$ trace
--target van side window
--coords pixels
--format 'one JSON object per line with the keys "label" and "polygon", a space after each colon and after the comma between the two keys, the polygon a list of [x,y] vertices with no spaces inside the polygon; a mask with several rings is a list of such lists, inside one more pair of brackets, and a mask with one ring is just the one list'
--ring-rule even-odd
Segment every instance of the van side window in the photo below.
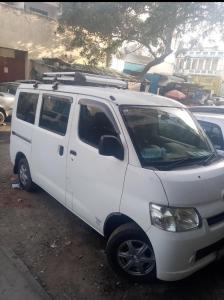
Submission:
{"label": "van side window", "polygon": [[224,148],[224,142],[222,133],[221,128],[217,125],[213,123],[205,121],[198,120],[198,121],[205,132],[216,149],[221,150],[223,150]]}
{"label": "van side window", "polygon": [[66,133],[69,115],[72,100],[67,98],[45,94],[43,97],[42,107],[40,115],[39,126],[43,128],[61,135],[65,135]]}
{"label": "van side window", "polygon": [[17,118],[32,124],[34,124],[35,120],[36,109],[38,100],[39,94],[34,93],[20,92],[17,105],[17,109],[16,114]]}
{"label": "van side window", "polygon": [[79,128],[78,127],[79,135],[80,139],[86,143],[91,145],[95,147],[99,147],[98,146],[101,136],[106,135],[112,135],[116,136],[118,135],[112,123],[104,111],[104,110],[97,106],[91,105],[80,105]]}

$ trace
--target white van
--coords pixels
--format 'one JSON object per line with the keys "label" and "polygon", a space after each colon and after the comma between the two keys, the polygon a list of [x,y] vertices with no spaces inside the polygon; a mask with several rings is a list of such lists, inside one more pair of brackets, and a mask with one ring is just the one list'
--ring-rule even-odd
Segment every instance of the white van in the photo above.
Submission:
{"label": "white van", "polygon": [[133,92],[115,88],[74,85],[56,84],[21,84],[16,93],[16,101],[12,118],[10,153],[15,173],[18,173],[21,186],[29,192],[35,184],[41,187],[71,211],[108,239],[106,252],[109,262],[113,269],[131,279],[143,281],[155,278],[170,281],[178,280],[188,276],[222,256],[224,248],[224,161],[218,156],[211,143],[191,113],[181,104],[173,100],[147,93]]}

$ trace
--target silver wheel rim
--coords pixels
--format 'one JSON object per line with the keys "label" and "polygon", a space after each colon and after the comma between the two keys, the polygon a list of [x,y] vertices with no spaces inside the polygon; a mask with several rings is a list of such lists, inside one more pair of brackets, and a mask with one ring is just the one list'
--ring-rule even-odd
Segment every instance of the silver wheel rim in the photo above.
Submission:
{"label": "silver wheel rim", "polygon": [[28,182],[29,178],[28,174],[28,170],[26,166],[23,164],[21,164],[19,172],[20,178],[21,183],[25,186]]}
{"label": "silver wheel rim", "polygon": [[3,113],[1,111],[0,114],[0,124],[3,124],[5,120],[5,117]]}
{"label": "silver wheel rim", "polygon": [[153,252],[150,248],[148,244],[142,241],[138,240],[127,240],[120,245],[118,249],[117,256],[118,262],[121,268],[127,273],[131,275],[140,276],[146,275],[148,274],[154,269],[155,265],[155,257]]}

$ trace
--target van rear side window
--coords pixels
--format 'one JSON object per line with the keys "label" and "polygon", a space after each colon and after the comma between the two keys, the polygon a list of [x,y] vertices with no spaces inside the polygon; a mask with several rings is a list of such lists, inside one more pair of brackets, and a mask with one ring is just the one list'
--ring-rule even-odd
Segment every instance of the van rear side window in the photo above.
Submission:
{"label": "van rear side window", "polygon": [[67,98],[45,94],[43,97],[42,107],[40,116],[39,127],[43,128],[61,135],[65,135],[66,133],[69,115],[72,100],[71,98]]}
{"label": "van rear side window", "polygon": [[32,124],[34,124],[35,120],[36,109],[38,100],[39,94],[34,93],[20,92],[17,105],[17,110],[16,114],[17,118]]}

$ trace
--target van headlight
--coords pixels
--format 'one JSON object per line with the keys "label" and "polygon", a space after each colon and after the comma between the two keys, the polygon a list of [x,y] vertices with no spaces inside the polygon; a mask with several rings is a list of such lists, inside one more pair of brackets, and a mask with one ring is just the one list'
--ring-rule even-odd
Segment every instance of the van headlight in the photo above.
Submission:
{"label": "van headlight", "polygon": [[155,204],[150,204],[150,213],[151,221],[152,225],[153,225],[163,230],[174,232],[181,232],[194,229],[199,227],[200,225],[200,217],[196,209],[192,208],[182,208],[174,207],[162,206]]}

